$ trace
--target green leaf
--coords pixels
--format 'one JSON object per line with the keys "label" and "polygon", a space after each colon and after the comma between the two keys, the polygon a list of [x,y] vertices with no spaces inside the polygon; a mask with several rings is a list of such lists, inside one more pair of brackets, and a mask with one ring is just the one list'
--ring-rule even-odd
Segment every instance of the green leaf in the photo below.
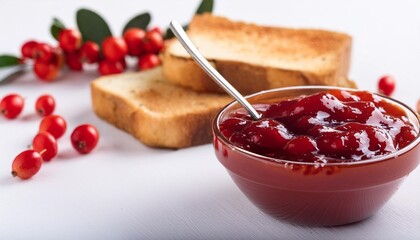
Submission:
{"label": "green leaf", "polygon": [[105,38],[112,35],[111,31],[108,25],[104,19],[99,15],[91,10],[85,9],[79,9],[76,14],[76,19],[78,27],[84,41],[91,41],[95,42],[100,46]]}
{"label": "green leaf", "polygon": [[151,15],[147,12],[145,13],[143,13],[136,16],[129,21],[128,22],[125,26],[123,30],[123,33],[130,28],[140,28],[144,30],[146,30],[151,20]]}
{"label": "green leaf", "polygon": [[60,32],[64,29],[65,29],[65,25],[57,18],[53,18],[53,21],[51,25],[50,30],[51,33],[54,38],[54,39],[58,40],[58,36]]}
{"label": "green leaf", "polygon": [[0,55],[0,67],[5,67],[19,65],[21,62],[21,60],[17,57],[10,55]]}
{"label": "green leaf", "polygon": [[[165,40],[170,39],[174,37],[175,37],[175,36],[169,27],[168,29],[167,27],[166,32],[164,38]],[[185,30],[183,31],[187,31],[189,25],[187,24],[185,25],[184,25],[181,27]]]}
{"label": "green leaf", "polygon": [[212,0],[203,0],[196,11],[196,14],[201,14],[207,12],[211,13],[213,10],[214,1]]}

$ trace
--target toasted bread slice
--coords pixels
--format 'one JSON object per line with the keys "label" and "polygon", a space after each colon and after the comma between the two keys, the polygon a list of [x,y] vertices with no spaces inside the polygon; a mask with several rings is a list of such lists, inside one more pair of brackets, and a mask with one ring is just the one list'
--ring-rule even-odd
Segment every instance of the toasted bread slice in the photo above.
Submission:
{"label": "toasted bread slice", "polygon": [[211,121],[219,110],[232,100],[229,96],[220,94],[198,93],[172,84],[164,80],[161,67],[155,69],[138,73],[128,73],[101,77],[91,82],[91,92],[94,112],[100,117],[119,128],[128,132],[145,144],[153,147],[182,148],[211,142]]}
{"label": "toasted bread slice", "polygon": [[[271,88],[299,85],[329,85],[356,88],[355,83],[347,79],[350,61],[351,43],[351,37],[345,34],[321,30],[276,28],[259,26],[252,24],[231,21],[226,18],[214,16],[210,14],[195,15],[190,25],[187,34],[199,50],[228,81],[243,94],[248,94]],[[170,82],[204,92],[222,92],[223,90],[210,80],[208,76],[199,68],[177,40],[173,39],[167,43],[166,49],[162,55],[164,76]]]}

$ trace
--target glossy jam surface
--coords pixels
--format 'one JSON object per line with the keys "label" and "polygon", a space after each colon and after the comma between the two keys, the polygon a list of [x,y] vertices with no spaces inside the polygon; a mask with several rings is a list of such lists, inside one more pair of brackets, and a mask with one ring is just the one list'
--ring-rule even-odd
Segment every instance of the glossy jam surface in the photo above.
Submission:
{"label": "glossy jam surface", "polygon": [[332,162],[359,161],[389,154],[405,147],[415,139],[418,131],[401,108],[380,97],[365,91],[330,90],[322,92],[269,104],[262,104],[254,105],[263,116],[260,120],[254,121],[245,110],[241,109],[230,113],[220,124],[220,130],[223,135],[236,146],[255,153],[274,158],[305,162],[316,162],[323,163]]}

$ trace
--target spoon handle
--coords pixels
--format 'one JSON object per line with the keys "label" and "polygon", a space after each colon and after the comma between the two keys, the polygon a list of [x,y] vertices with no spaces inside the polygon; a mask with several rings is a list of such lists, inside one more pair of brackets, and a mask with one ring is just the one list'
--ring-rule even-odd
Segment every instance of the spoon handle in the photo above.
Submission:
{"label": "spoon handle", "polygon": [[179,23],[175,21],[171,21],[169,26],[172,31],[182,45],[195,61],[214,81],[230,95],[240,103],[249,113],[254,120],[258,120],[261,116],[249,102],[213,67],[200,53],[191,41]]}

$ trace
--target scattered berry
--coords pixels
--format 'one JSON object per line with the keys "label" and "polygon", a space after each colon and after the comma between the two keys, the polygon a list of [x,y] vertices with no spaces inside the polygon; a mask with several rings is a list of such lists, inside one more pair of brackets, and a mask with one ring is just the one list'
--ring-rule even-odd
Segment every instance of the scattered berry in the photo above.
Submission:
{"label": "scattered berry", "polygon": [[144,51],[144,39],[146,34],[145,31],[139,28],[131,28],[124,32],[123,38],[126,43],[128,48],[128,54],[132,56],[140,56]]}
{"label": "scattered berry", "polygon": [[38,44],[39,43],[33,40],[31,40],[24,43],[21,48],[21,53],[24,59],[25,58],[30,58],[30,59],[34,57],[35,53],[35,48]]}
{"label": "scattered berry", "polygon": [[22,111],[24,106],[24,100],[20,95],[16,94],[9,94],[2,99],[0,103],[0,111],[5,117],[9,119],[13,119],[17,117]]}
{"label": "scattered berry", "polygon": [[102,44],[102,50],[105,57],[107,59],[114,62],[120,61],[122,59],[127,55],[128,51],[127,45],[124,40],[124,39],[117,37],[110,36],[105,39]]}
{"label": "scattered berry", "polygon": [[41,122],[39,128],[39,132],[43,132],[44,131],[48,132],[52,135],[57,139],[64,135],[65,131],[66,131],[67,125],[66,121],[61,116],[57,115],[50,115],[45,117],[44,117]]}
{"label": "scattered berry", "polygon": [[41,95],[36,101],[35,108],[37,113],[41,116],[46,116],[50,115],[54,112],[55,106],[55,102],[54,98],[50,95]]}
{"label": "scattered berry", "polygon": [[34,138],[32,142],[32,148],[41,155],[43,160],[45,161],[49,161],[54,158],[57,154],[58,149],[57,144],[57,140],[50,133],[46,132],[39,132]]}
{"label": "scattered berry", "polygon": [[154,54],[146,54],[139,58],[138,65],[139,69],[142,70],[150,69],[155,67],[159,65],[160,65],[160,60],[158,56]]}
{"label": "scattered berry", "polygon": [[63,29],[59,34],[58,40],[59,42],[59,46],[66,52],[73,52],[79,49],[81,45],[82,41],[82,37],[79,31],[72,29]]}
{"label": "scattered berry", "polygon": [[71,141],[72,145],[78,152],[83,154],[91,152],[94,149],[98,142],[99,138],[99,134],[96,128],[93,126],[89,124],[85,124],[79,126],[75,128],[71,135]]}
{"label": "scattered berry", "polygon": [[16,177],[16,176],[21,178],[22,179],[26,179],[30,178],[36,174],[40,169],[42,165],[42,159],[41,155],[37,152],[33,150],[26,150],[21,153],[17,155],[12,164],[12,173],[11,171],[12,176]]}
{"label": "scattered berry", "polygon": [[391,76],[388,75],[381,77],[378,82],[378,92],[385,95],[390,96],[391,96],[394,91],[396,86],[396,82],[394,78]]}
{"label": "scattered berry", "polygon": [[92,63],[98,62],[99,58],[99,54],[100,50],[99,45],[94,42],[90,41],[86,41],[82,46],[80,50],[80,60],[81,62]]}

